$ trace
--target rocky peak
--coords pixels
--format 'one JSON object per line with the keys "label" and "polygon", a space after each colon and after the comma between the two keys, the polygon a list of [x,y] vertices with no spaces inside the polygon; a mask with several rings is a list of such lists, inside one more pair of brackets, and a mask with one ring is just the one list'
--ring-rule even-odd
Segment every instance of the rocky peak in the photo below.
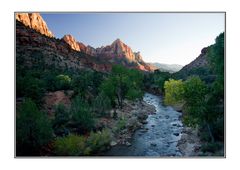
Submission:
{"label": "rocky peak", "polygon": [[69,44],[69,45],[73,50],[86,52],[87,47],[82,43],[76,41],[76,39],[71,35],[64,35],[62,39],[68,44]]}
{"label": "rocky peak", "polygon": [[135,52],[134,54],[137,61],[143,61],[142,57],[140,53],[141,52]]}
{"label": "rocky peak", "polygon": [[80,49],[78,45],[76,40],[75,39],[72,35],[64,35],[62,39],[68,44],[69,44],[71,48],[77,51],[80,51]]}
{"label": "rocky peak", "polygon": [[23,23],[24,25],[29,27],[35,30],[40,33],[49,37],[54,37],[53,33],[49,30],[46,23],[43,19],[39,13],[16,13],[16,18],[18,21]]}
{"label": "rocky peak", "polygon": [[119,39],[116,39],[110,46],[110,51],[111,51],[119,57],[125,57],[127,60],[131,62],[135,60],[135,56],[131,48],[124,43]]}
{"label": "rocky peak", "polygon": [[95,56],[97,55],[96,49],[89,45],[86,47],[86,53],[90,55]]}

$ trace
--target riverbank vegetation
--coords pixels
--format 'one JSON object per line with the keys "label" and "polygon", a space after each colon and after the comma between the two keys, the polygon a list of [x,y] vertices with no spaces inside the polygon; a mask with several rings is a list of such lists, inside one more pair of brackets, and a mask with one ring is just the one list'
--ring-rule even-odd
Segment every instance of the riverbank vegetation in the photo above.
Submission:
{"label": "riverbank vegetation", "polygon": [[[134,101],[143,97],[143,73],[137,70],[129,69],[119,65],[115,65],[110,73],[102,73],[89,70],[76,71],[72,70],[59,70],[56,68],[43,68],[37,65],[30,68],[23,67],[17,63],[17,116],[16,141],[17,155],[69,155],[73,156],[80,155],[93,155],[98,153],[107,148],[117,131],[109,128],[99,127],[99,121],[104,118],[113,118],[118,122],[122,122],[123,117],[118,117],[116,110],[123,108],[124,100]],[[66,93],[71,90],[73,93],[69,98],[71,104],[61,103],[53,106],[53,113],[49,113],[49,109],[45,107],[46,94],[57,91],[63,91]]]}
{"label": "riverbank vegetation", "polygon": [[213,72],[216,78],[212,83],[210,83],[200,78],[202,76],[190,76],[184,81],[171,79],[165,82],[164,86],[165,92],[165,103],[172,105],[176,104],[183,103],[183,114],[184,112],[183,120],[184,124],[191,127],[198,127],[200,136],[203,143],[202,148],[203,153],[211,153],[214,155],[219,155],[223,154],[224,146],[224,32],[216,38],[216,42],[208,48],[207,58],[210,66],[211,71]]}

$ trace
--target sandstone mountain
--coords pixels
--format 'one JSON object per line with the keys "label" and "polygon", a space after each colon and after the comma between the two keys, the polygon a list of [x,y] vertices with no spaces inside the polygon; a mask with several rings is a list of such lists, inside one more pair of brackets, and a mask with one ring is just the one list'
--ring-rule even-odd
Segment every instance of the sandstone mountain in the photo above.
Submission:
{"label": "sandstone mountain", "polygon": [[143,61],[142,57],[140,54],[140,52],[134,53],[130,47],[124,43],[119,39],[116,39],[112,44],[104,47],[98,48],[95,51],[95,52],[98,57],[105,58],[111,62],[114,63],[123,65],[130,68],[136,68],[140,70],[147,71],[153,71],[151,67]]}
{"label": "sandstone mountain", "polygon": [[69,35],[65,35],[62,39],[68,44],[69,44],[72,49],[77,51],[81,51],[87,54],[92,56],[96,56],[102,59],[107,60],[112,63],[115,64],[121,64],[127,67],[139,69],[145,71],[151,71],[155,70],[149,65],[144,62],[141,55],[140,56],[140,52],[133,52],[131,48],[120,40],[121,39],[116,39],[111,45],[103,46],[99,48],[94,48],[90,46],[86,46],[82,43],[77,41],[76,40],[73,36]]}
{"label": "sandstone mountain", "polygon": [[[156,68],[144,62],[139,52],[133,52],[131,48],[120,40],[121,39],[116,39],[111,45],[103,46],[99,48],[94,48],[90,46],[77,41],[72,35],[66,35],[61,39],[55,39],[54,36],[48,28],[46,23],[43,19],[39,13],[16,13],[16,19],[27,27],[31,28],[32,30],[25,28],[19,23],[17,23],[17,44],[21,45],[25,44],[26,45],[35,47],[36,44],[42,53],[46,53],[51,56],[52,55],[56,55],[63,56],[59,58],[65,58],[69,60],[67,63],[61,63],[69,67],[73,67],[81,68],[83,63],[79,64],[73,64],[72,61],[83,60],[81,57],[79,60],[79,56],[84,56],[87,63],[99,69],[103,67],[102,71],[106,71],[114,64],[120,64],[126,67],[131,68],[138,69],[144,71],[152,71]],[[36,33],[38,32],[48,37],[43,37]],[[99,66],[99,63],[106,65]],[[35,30],[36,32],[32,31]]]}
{"label": "sandstone mountain", "polygon": [[16,13],[16,20],[17,20],[23,23],[24,25],[29,27],[35,30],[40,33],[49,37],[54,37],[53,33],[49,30],[46,23],[43,19],[39,13]]}
{"label": "sandstone mountain", "polygon": [[71,70],[92,69],[98,71],[106,72],[111,70],[111,63],[105,60],[101,60],[97,57],[88,55],[85,53],[74,50],[63,40],[53,38],[46,36],[35,30],[25,26],[23,23],[16,21],[16,57],[17,65],[23,67],[34,67],[40,65],[45,68],[55,69]]}
{"label": "sandstone mountain", "polygon": [[81,51],[86,53],[86,48],[87,48],[83,43],[77,42],[73,36],[71,35],[65,35],[62,39],[68,44],[69,44],[72,49],[77,51]]}

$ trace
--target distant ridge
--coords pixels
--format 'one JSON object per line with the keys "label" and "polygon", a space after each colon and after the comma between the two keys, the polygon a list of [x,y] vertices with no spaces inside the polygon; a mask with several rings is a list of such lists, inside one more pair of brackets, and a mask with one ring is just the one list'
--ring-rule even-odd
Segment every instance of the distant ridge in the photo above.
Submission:
{"label": "distant ridge", "polygon": [[156,63],[148,63],[156,67],[156,69],[160,70],[160,71],[172,73],[179,71],[181,69],[182,69],[183,66],[182,65],[174,64],[170,64],[158,63],[154,62]]}

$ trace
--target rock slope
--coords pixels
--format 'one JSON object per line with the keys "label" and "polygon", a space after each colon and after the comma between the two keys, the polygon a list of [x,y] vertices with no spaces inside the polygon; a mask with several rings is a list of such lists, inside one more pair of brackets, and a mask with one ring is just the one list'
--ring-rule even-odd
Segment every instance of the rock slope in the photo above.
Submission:
{"label": "rock slope", "polygon": [[16,20],[18,20],[18,21],[23,23],[24,25],[29,27],[35,30],[40,33],[49,37],[54,37],[53,33],[49,30],[46,23],[43,19],[39,13],[16,13]]}
{"label": "rock slope", "polygon": [[[60,65],[64,65],[67,67],[74,68],[74,67],[78,68],[82,67],[83,63],[79,62],[78,60],[85,60],[86,65],[92,65],[89,67],[101,71],[105,71],[109,68],[114,64],[120,64],[126,67],[140,70],[145,71],[153,71],[154,67],[144,62],[139,52],[135,53],[129,46],[124,43],[119,39],[116,39],[111,45],[103,46],[99,48],[94,48],[88,45],[87,46],[82,43],[77,41],[72,35],[66,35],[61,39],[55,39],[53,34],[48,28],[46,23],[43,19],[39,13],[16,13],[16,20],[20,22],[27,27],[31,28],[32,30],[27,30],[27,28],[23,28],[19,23],[16,24],[17,38],[17,45],[28,45],[29,50],[31,46],[36,48],[36,45],[43,55],[48,54],[49,56],[47,60],[50,64],[54,64],[48,59],[54,60],[60,57],[60,59],[67,62],[61,62]],[[79,52],[81,52],[81,56],[85,56],[84,59],[79,59]],[[34,32],[33,30],[41,34],[47,37],[42,37]],[[50,57],[53,55],[57,55],[59,57]],[[102,63],[107,63],[107,65],[102,65]]]}

